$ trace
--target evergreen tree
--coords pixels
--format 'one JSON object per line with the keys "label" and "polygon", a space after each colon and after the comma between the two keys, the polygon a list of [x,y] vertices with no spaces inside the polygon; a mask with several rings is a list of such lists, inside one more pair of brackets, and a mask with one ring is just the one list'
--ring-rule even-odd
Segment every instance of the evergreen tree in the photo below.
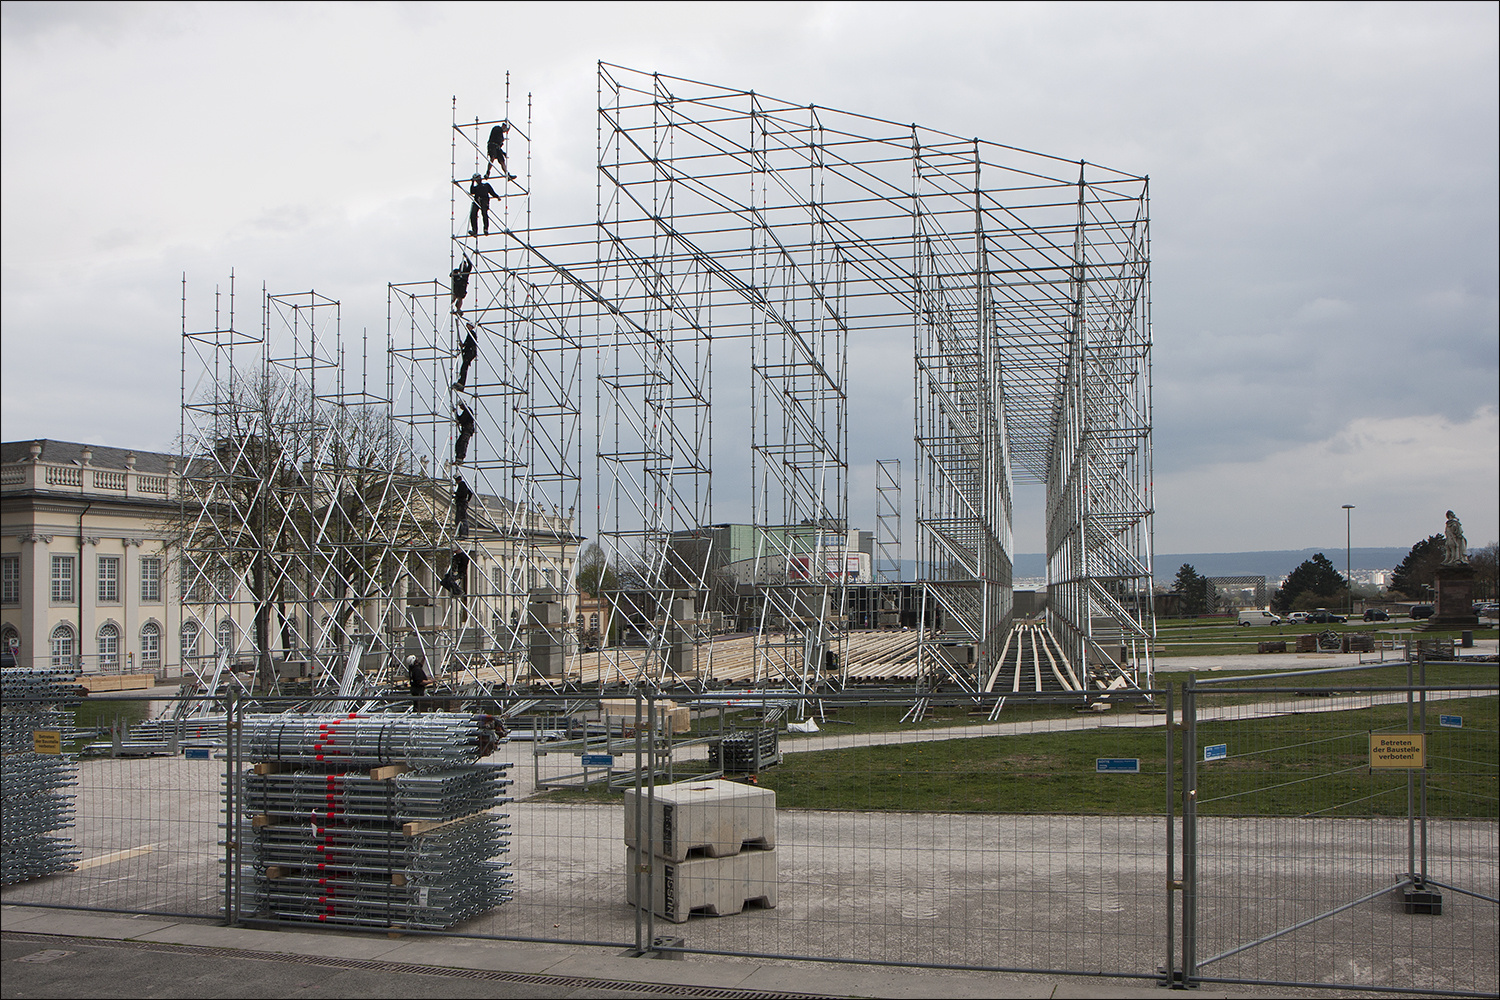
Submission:
{"label": "evergreen tree", "polygon": [[1440,565],[1445,553],[1444,535],[1434,534],[1414,545],[1400,564],[1394,570],[1389,589],[1411,599],[1423,599],[1434,582],[1436,568]]}
{"label": "evergreen tree", "polygon": [[1192,564],[1183,564],[1174,581],[1174,589],[1181,597],[1181,608],[1183,616],[1192,617],[1213,612],[1217,605],[1218,595],[1212,583],[1206,578],[1197,573]]}
{"label": "evergreen tree", "polygon": [[1347,582],[1322,553],[1317,553],[1310,559],[1305,561],[1292,571],[1273,597],[1272,606],[1274,610],[1283,611],[1292,610],[1299,597],[1307,595],[1315,607],[1320,604],[1331,606],[1347,586]]}

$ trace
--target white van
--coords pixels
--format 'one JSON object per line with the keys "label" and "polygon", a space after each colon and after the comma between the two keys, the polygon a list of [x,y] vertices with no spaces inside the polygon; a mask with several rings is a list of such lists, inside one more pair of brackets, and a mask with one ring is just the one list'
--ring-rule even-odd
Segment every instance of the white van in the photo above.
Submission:
{"label": "white van", "polygon": [[1238,625],[1242,626],[1257,625],[1277,625],[1282,624],[1282,619],[1270,611],[1264,610],[1251,609],[1240,611],[1238,615]]}

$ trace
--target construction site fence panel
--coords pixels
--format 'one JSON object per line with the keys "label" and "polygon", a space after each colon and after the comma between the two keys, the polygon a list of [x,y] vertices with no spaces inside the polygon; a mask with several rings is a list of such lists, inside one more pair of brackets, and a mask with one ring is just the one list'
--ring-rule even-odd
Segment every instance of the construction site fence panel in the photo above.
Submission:
{"label": "construction site fence panel", "polygon": [[1292,672],[1255,677],[1197,679],[1183,690],[1184,814],[1183,972],[1186,983],[1241,983],[1495,995],[1500,947],[1500,758],[1497,754],[1497,690],[1493,663],[1405,663],[1368,668]]}
{"label": "construction site fence panel", "polygon": [[[1249,683],[1198,684],[1114,702],[1071,695],[913,697],[911,692],[701,692],[666,695],[505,695],[481,699],[87,699],[64,748],[76,771],[65,869],[6,884],[4,904],[161,915],[264,926],[305,925],[593,946],[645,954],[664,952],[1127,977],[1163,983],[1264,982],[1437,992],[1494,992],[1497,942],[1496,684],[1430,675],[1440,668],[1392,664],[1377,685],[1335,673]],[[1369,766],[1372,738],[1424,735],[1425,772]],[[7,827],[23,803],[7,785]]]}

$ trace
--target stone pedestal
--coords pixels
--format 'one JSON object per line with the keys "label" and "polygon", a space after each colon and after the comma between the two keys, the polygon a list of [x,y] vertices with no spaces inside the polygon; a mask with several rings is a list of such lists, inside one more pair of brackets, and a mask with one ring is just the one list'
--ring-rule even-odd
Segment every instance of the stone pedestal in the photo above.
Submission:
{"label": "stone pedestal", "polygon": [[1437,567],[1435,581],[1436,599],[1434,613],[1427,623],[1427,628],[1450,628],[1460,626],[1474,626],[1478,624],[1478,618],[1473,609],[1472,602],[1476,572],[1470,564],[1444,564]]}

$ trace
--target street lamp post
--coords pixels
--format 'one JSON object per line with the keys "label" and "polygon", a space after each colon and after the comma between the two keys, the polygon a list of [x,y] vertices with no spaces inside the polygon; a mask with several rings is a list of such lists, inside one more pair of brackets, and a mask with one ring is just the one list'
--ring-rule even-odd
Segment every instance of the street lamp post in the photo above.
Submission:
{"label": "street lamp post", "polygon": [[1346,581],[1348,612],[1352,618],[1352,601],[1353,603],[1351,560],[1352,551],[1351,546],[1351,512],[1355,505],[1344,503],[1343,508],[1346,512]]}

